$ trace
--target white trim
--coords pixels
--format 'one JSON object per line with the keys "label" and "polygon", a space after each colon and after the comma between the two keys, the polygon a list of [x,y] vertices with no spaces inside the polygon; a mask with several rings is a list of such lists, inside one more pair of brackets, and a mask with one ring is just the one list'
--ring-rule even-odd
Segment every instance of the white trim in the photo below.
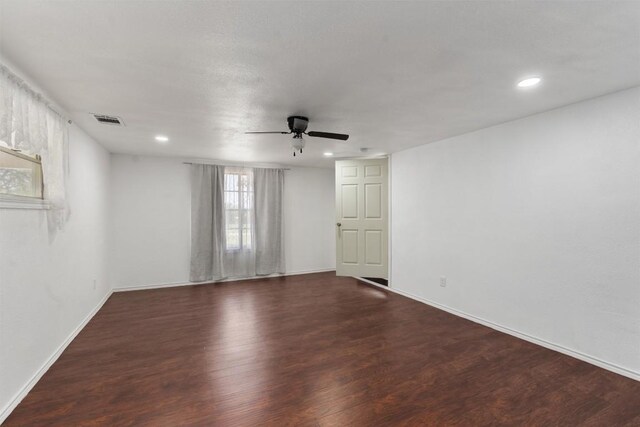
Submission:
{"label": "white trim", "polygon": [[387,251],[388,249],[387,258],[387,283],[390,287],[391,283],[392,275],[392,228],[393,224],[392,219],[392,196],[393,198],[392,189],[392,154],[389,154],[387,162],[388,186],[387,190],[388,218],[388,222],[387,226],[388,230]]}
{"label": "white trim", "polygon": [[48,370],[57,360],[67,347],[75,338],[107,301],[113,292],[109,290],[93,309],[69,335],[65,340],[45,362],[41,367],[23,387],[14,396],[11,400],[0,412],[0,425],[4,422],[11,413],[31,390]]}
{"label": "white trim", "polygon": [[640,381],[640,373],[623,367],[557,344],[527,334],[461,311],[411,294],[391,287],[384,286],[362,278],[354,277],[356,279],[395,293],[466,319],[504,333],[561,353],[610,371],[638,381]]}
{"label": "white trim", "polygon": [[335,268],[331,268],[327,269],[311,270],[289,272],[281,274],[275,274],[260,276],[231,278],[215,281],[191,282],[174,282],[155,284],[151,284],[131,286],[114,287],[112,292],[121,292],[154,289],[176,287],[209,284],[249,280],[253,280],[266,278],[281,277],[295,275],[300,275],[317,273],[335,271]]}
{"label": "white trim", "polygon": [[0,209],[23,209],[46,210],[51,209],[51,205],[48,201],[40,199],[32,198],[26,198],[8,197],[0,196]]}

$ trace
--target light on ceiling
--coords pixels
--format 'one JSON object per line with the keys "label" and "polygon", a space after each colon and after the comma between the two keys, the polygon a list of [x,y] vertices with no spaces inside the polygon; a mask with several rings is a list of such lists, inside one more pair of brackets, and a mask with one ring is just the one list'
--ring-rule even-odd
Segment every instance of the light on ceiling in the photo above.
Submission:
{"label": "light on ceiling", "polygon": [[167,136],[161,135],[157,135],[155,138],[156,141],[161,143],[165,143],[169,141],[169,138]]}
{"label": "light on ceiling", "polygon": [[539,77],[532,77],[521,80],[517,85],[517,86],[521,88],[525,88],[532,87],[537,85],[543,80]]}
{"label": "light on ceiling", "polygon": [[333,153],[331,152],[324,152],[323,155],[327,157],[329,157],[333,156]]}

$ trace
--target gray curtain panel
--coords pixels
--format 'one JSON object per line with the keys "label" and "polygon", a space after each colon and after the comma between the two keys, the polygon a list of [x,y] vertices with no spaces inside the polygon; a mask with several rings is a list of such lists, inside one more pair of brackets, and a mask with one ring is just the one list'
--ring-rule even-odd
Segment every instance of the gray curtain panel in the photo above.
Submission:
{"label": "gray curtain panel", "polygon": [[264,275],[285,272],[284,240],[283,233],[283,203],[284,181],[284,169],[272,169],[256,168],[253,170],[254,180],[255,202],[255,227],[256,275]]}
{"label": "gray curtain panel", "polygon": [[[284,171],[280,169],[257,169],[235,168],[213,165],[193,164],[191,168],[191,257],[190,280],[196,282],[215,280],[234,277],[247,277],[285,272],[283,233],[283,205]],[[241,247],[234,246],[235,241],[230,239],[228,247],[225,236],[227,211],[225,201],[229,204],[230,228],[234,228],[234,215],[241,215],[244,221],[249,221],[249,230],[242,235],[244,240]],[[238,182],[232,174],[245,174],[252,184],[249,188],[251,195],[233,194],[233,184]],[[253,206],[244,206],[250,210],[251,215],[236,212],[253,199]],[[225,171],[227,171],[229,182],[225,183]],[[236,205],[240,197],[240,206]]]}
{"label": "gray curtain panel", "polygon": [[223,186],[224,182],[224,167],[215,165],[192,164],[191,169],[191,257],[190,280],[196,282],[224,278],[223,267],[225,238]]}

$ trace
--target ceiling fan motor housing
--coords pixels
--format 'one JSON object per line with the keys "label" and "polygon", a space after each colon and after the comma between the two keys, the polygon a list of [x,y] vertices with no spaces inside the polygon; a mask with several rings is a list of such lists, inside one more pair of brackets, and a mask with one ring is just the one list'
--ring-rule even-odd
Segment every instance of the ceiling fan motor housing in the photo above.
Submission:
{"label": "ceiling fan motor housing", "polygon": [[291,132],[296,133],[296,134],[305,132],[307,128],[308,124],[308,118],[303,116],[291,116],[287,118],[288,126]]}

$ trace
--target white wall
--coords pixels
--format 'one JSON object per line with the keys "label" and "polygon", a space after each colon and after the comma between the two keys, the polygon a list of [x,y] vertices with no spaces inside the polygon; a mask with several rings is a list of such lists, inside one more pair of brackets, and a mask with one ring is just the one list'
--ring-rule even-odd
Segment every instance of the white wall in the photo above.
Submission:
{"label": "white wall", "polygon": [[[399,290],[587,355],[640,374],[640,87],[602,97],[394,154],[392,158],[392,286]],[[439,276],[447,276],[447,287],[439,287]]]}
{"label": "white wall", "polygon": [[74,125],[70,128],[70,170],[68,192],[71,214],[66,226],[51,240],[47,228],[46,214],[44,210],[0,209],[0,421],[18,394],[73,332],[110,292],[107,264],[108,215],[109,205],[109,153]]}
{"label": "white wall", "polygon": [[111,264],[114,273],[112,284],[114,288],[152,284],[179,283],[188,281],[189,273],[190,241],[190,192],[188,167],[181,160],[169,158],[145,157],[112,154],[111,169],[112,209],[112,227]]}
{"label": "white wall", "polygon": [[286,268],[288,272],[300,272],[320,270],[335,269],[336,262],[335,245],[335,174],[333,169],[310,168],[293,168],[285,173],[284,207]]}
{"label": "white wall", "polygon": [[[182,160],[173,158],[147,157],[114,154],[111,161],[113,233],[111,257],[114,274],[113,288],[121,288],[172,283],[187,283],[189,278],[190,238],[190,193],[189,168]],[[284,201],[286,270],[290,273],[330,269],[335,268],[334,221],[334,178],[332,169],[308,168],[295,168],[285,173],[285,196]]]}

